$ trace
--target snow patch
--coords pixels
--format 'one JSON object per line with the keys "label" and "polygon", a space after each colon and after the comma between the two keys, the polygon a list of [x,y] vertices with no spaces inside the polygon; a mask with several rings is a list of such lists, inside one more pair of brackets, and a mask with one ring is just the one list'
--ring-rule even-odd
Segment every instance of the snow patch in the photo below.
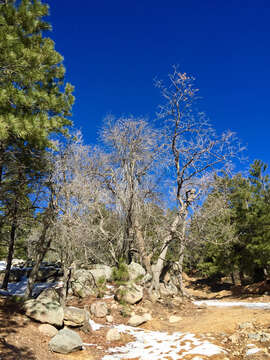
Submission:
{"label": "snow patch", "polygon": [[134,328],[130,326],[122,325],[113,326],[120,332],[127,333],[135,337],[135,341],[128,343],[124,346],[109,349],[110,355],[105,355],[102,360],[117,360],[129,358],[139,358],[143,360],[155,359],[156,360],[166,359],[169,355],[172,360],[178,360],[184,356],[191,354],[210,356],[225,353],[225,350],[220,347],[205,340],[201,340],[192,334],[186,334],[178,332],[171,334],[155,331],[149,331],[139,328]]}
{"label": "snow patch", "polygon": [[198,306],[203,305],[221,307],[242,307],[258,309],[270,309],[270,303],[254,302],[228,302],[216,300],[203,300],[201,301],[194,301],[193,303]]}

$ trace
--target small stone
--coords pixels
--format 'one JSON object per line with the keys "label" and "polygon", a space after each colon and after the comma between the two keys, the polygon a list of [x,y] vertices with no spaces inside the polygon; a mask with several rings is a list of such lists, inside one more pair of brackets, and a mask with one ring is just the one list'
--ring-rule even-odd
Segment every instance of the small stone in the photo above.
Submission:
{"label": "small stone", "polygon": [[146,321],[148,321],[152,320],[152,317],[150,313],[145,313],[143,316]]}
{"label": "small stone", "polygon": [[96,317],[100,318],[105,317],[108,313],[108,308],[106,303],[104,302],[96,302],[91,305],[91,313]]}
{"label": "small stone", "polygon": [[260,342],[266,342],[270,341],[270,334],[264,332],[260,334]]}
{"label": "small stone", "polygon": [[253,326],[254,325],[250,322],[244,322],[240,324],[239,323],[239,328],[242,329],[252,328]]}
{"label": "small stone", "polygon": [[113,316],[109,315],[106,316],[106,321],[110,323],[114,322],[113,321]]}
{"label": "small stone", "polygon": [[174,323],[178,322],[182,320],[182,317],[173,315],[171,317],[170,315],[169,322],[170,323]]}
{"label": "small stone", "polygon": [[240,339],[238,334],[232,334],[232,335],[228,337],[228,341],[229,340],[234,344],[239,343]]}
{"label": "small stone", "polygon": [[51,337],[55,336],[58,332],[58,330],[53,326],[49,324],[41,324],[38,328],[38,329],[43,335]]}
{"label": "small stone", "polygon": [[248,336],[248,338],[253,340],[258,341],[260,340],[260,334],[256,333],[249,333]]}
{"label": "small stone", "polygon": [[73,327],[79,326],[83,326],[85,322],[89,320],[89,314],[86,310],[70,306],[71,307],[65,307],[64,312],[64,324],[68,326],[75,326]]}
{"label": "small stone", "polygon": [[111,342],[112,341],[116,341],[120,340],[121,336],[118,330],[114,328],[110,329],[109,329],[106,335],[106,340]]}
{"label": "small stone", "polygon": [[146,322],[148,320],[143,316],[138,315],[135,315],[131,316],[131,317],[128,322],[128,325],[133,326],[138,326]]}

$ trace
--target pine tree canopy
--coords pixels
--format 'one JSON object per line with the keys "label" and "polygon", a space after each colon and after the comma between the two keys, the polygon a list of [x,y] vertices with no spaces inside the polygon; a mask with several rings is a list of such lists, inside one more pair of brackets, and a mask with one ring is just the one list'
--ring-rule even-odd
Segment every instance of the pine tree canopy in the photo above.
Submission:
{"label": "pine tree canopy", "polygon": [[19,138],[40,147],[50,146],[50,135],[57,133],[66,133],[68,128],[71,124],[69,117],[74,98],[72,94],[74,88],[69,84],[64,82],[65,69],[63,65],[63,58],[54,48],[54,42],[49,38],[43,36],[44,31],[50,30],[50,25],[42,19],[48,15],[48,6],[37,0],[23,0],[19,1],[8,0],[0,2],[0,141],[4,142],[14,138]]}

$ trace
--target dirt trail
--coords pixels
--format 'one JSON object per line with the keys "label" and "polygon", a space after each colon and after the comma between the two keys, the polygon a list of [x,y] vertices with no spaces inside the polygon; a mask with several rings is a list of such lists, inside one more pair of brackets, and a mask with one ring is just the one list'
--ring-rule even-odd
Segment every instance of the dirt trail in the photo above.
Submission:
{"label": "dirt trail", "polygon": [[[219,340],[222,333],[229,336],[239,329],[239,324],[246,322],[250,322],[254,323],[257,329],[270,329],[270,310],[250,309],[240,307],[226,308],[221,308],[201,306],[196,306],[190,301],[181,302],[179,298],[172,301],[166,300],[155,303],[146,298],[142,303],[135,305],[132,309],[136,314],[143,310],[152,314],[153,319],[142,326],[144,329],[160,331],[171,333],[176,332],[194,333],[196,335],[205,335],[214,337]],[[113,345],[104,342],[106,329],[102,329],[92,334],[86,334],[80,333],[85,343],[97,343],[96,349],[88,348],[85,351],[63,356],[48,352],[48,346],[49,338],[40,335],[38,328],[39,324],[31,321],[21,314],[17,312],[17,309],[11,306],[7,306],[3,298],[0,298],[0,360],[20,360],[24,359],[31,360],[100,360],[105,353],[107,348]],[[270,302],[270,296],[261,295],[235,296],[230,290],[212,291],[207,287],[196,284],[195,279],[190,278],[186,280],[186,289],[195,299],[216,299],[230,301]],[[120,316],[119,309],[112,312],[116,323],[126,323],[128,319]],[[182,317],[180,321],[176,323],[170,323],[169,318],[173,315]],[[120,346],[131,339],[124,338],[113,346]],[[240,356],[233,356],[229,359],[245,359]],[[98,300],[93,298],[84,300],[87,302]],[[76,306],[83,307],[84,303],[77,303]]]}

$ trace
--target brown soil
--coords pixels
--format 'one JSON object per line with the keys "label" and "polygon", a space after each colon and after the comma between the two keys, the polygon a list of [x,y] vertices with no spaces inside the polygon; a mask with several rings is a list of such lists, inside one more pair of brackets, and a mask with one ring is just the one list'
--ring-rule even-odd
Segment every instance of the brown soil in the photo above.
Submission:
{"label": "brown soil", "polygon": [[[153,320],[141,326],[146,329],[164,331],[171,333],[176,331],[193,333],[199,335],[213,336],[218,344],[221,339],[221,334],[231,335],[238,330],[240,324],[248,321],[255,324],[256,328],[270,331],[270,310],[257,310],[238,307],[231,308],[197,307],[190,301],[181,302],[181,299],[168,300],[152,303],[146,296],[143,302],[128,309],[122,308],[119,304],[117,309],[111,310],[115,323],[126,323],[128,318],[121,315],[128,310],[138,313],[146,311],[152,313]],[[88,347],[83,351],[67,355],[62,355],[49,352],[48,347],[49,338],[41,334],[38,329],[39,324],[28,319],[21,313],[18,306],[7,302],[4,298],[0,298],[0,360],[92,360],[100,360],[105,353],[107,348],[114,346],[119,346],[131,340],[129,336],[123,337],[120,341],[109,344],[105,341],[105,328],[88,334],[78,331],[85,343],[97,344],[97,347]],[[228,301],[241,301],[270,302],[270,296],[260,295],[236,295],[230,290],[211,291],[210,286],[199,286],[195,279],[186,278],[187,289],[192,296],[198,298],[215,298]],[[74,299],[69,305],[84,307],[97,299],[92,297],[81,301]],[[182,320],[177,323],[171,324],[168,320],[171,315],[181,316]],[[231,355],[230,359],[242,359],[244,357]],[[96,322],[105,323],[105,320],[97,319]],[[109,303],[115,301],[111,299],[106,299]]]}

